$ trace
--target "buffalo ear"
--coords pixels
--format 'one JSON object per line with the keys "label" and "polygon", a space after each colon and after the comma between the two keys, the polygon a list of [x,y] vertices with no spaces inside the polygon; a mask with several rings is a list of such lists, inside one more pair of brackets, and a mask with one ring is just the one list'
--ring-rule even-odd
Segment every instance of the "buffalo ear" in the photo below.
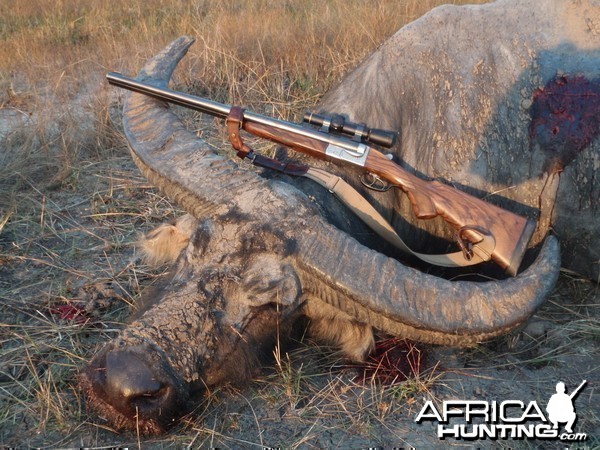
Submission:
{"label": "buffalo ear", "polygon": [[293,267],[289,265],[284,264],[272,257],[264,257],[258,259],[249,269],[245,271],[242,282],[243,297],[249,306],[260,306],[269,304],[280,305],[286,307],[299,303],[302,292],[300,281]]}
{"label": "buffalo ear", "polygon": [[192,216],[187,214],[182,216],[172,223],[166,223],[161,225],[147,233],[139,239],[136,245],[146,263],[155,266],[167,263],[173,263],[186,246],[197,225],[197,220]]}

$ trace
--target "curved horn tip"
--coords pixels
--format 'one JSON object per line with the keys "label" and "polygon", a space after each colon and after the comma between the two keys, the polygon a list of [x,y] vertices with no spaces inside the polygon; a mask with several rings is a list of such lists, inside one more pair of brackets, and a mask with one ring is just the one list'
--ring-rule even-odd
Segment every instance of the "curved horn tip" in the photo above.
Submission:
{"label": "curved horn tip", "polygon": [[195,42],[195,39],[184,35],[173,41],[144,65],[136,78],[141,81],[153,80],[158,81],[160,86],[166,86],[168,83],[175,68],[181,60],[186,54],[191,45]]}
{"label": "curved horn tip", "polygon": [[[557,279],[560,269],[561,258],[560,255],[560,247],[559,242],[556,236],[549,234],[544,241],[541,249],[535,261],[522,273],[524,274],[535,271],[535,265],[546,264],[549,268],[544,270],[548,274]],[[540,272],[545,269],[541,270],[537,267],[537,271]]]}

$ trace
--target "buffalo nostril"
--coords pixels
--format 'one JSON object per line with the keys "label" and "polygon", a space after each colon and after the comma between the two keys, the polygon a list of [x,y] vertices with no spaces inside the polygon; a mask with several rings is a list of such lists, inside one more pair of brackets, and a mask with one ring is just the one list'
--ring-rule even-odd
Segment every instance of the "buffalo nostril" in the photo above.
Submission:
{"label": "buffalo nostril", "polygon": [[138,354],[126,350],[107,352],[106,359],[105,384],[104,389],[112,404],[128,415],[140,414],[143,418],[160,414],[161,409],[169,409],[169,403],[173,397],[172,393],[173,389],[160,374],[160,367],[153,367]]}
{"label": "buffalo nostril", "polygon": [[148,390],[142,393],[132,393],[128,396],[126,396],[126,401],[131,409],[135,409],[140,414],[145,417],[161,410],[168,402],[170,395],[171,388],[162,385],[160,388],[153,391]]}

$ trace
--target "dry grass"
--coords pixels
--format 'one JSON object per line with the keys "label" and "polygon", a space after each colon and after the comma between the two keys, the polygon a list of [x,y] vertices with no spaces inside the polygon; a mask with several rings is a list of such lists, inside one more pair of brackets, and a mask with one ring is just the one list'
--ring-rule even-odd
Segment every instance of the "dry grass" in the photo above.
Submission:
{"label": "dry grass", "polygon": [[[273,96],[274,75],[286,78],[288,83],[319,93],[369,51],[403,24],[435,6],[439,1],[384,1],[372,6],[360,1],[264,1],[234,2],[150,0],[146,1],[116,2],[66,0],[51,2],[44,0],[33,0],[1,7],[0,37],[4,43],[0,49],[0,59],[3,63],[0,90],[9,102],[8,88],[14,89],[13,101],[20,102],[72,99],[83,91],[89,91],[91,84],[101,85],[101,76],[109,69],[135,73],[147,57],[178,35],[187,34],[197,37],[201,41],[184,64],[185,81],[196,83],[213,94],[218,91],[235,92],[244,87],[250,87],[264,98]],[[281,86],[280,98],[291,86]],[[244,80],[252,80],[252,86],[244,86]]]}
{"label": "dry grass", "polygon": [[[344,447],[382,443],[387,436],[400,446],[422,398],[438,398],[444,385],[434,359],[424,373],[399,385],[384,388],[356,383],[354,370],[340,367],[334,355],[326,349],[302,346],[290,355],[281,354],[250,389],[239,392],[223,389],[198,399],[196,408],[168,437],[143,441],[135,435],[114,435],[87,414],[74,382],[75,374],[102,343],[115,334],[143,288],[160,275],[137,262],[133,249],[137,233],[178,214],[177,207],[158,194],[138,174],[127,155],[125,143],[119,131],[120,94],[103,82],[108,69],[134,74],[146,59],[179,34],[190,34],[199,40],[178,70],[175,82],[183,89],[228,102],[238,101],[275,116],[292,117],[317,101],[323,92],[388,36],[441,1],[419,0],[365,2],[356,0],[304,1],[211,1],[133,0],[127,1],[32,0],[0,3],[0,284],[0,445],[55,447],[109,446],[248,448],[274,444],[303,449],[327,442]],[[509,371],[522,364],[544,368],[582,352],[594,352],[598,341],[597,288],[583,281],[564,277],[562,286],[541,318],[556,326],[550,335],[529,337],[518,334],[459,356],[479,367]],[[597,412],[586,416],[588,422],[598,424]],[[187,118],[191,126],[198,126],[193,114]],[[336,441],[341,431],[350,438]]]}

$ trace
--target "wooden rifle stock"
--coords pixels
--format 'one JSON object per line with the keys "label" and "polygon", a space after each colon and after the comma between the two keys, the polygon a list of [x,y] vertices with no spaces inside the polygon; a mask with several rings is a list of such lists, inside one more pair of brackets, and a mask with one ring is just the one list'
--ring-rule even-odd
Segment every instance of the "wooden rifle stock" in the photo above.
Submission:
{"label": "wooden rifle stock", "polygon": [[359,166],[404,191],[407,195],[417,219],[431,219],[439,216],[454,228],[457,239],[468,259],[470,244],[476,245],[486,237],[492,236],[496,246],[489,257],[512,276],[516,274],[530,239],[535,229],[535,222],[498,207],[438,181],[423,180],[392,161],[379,151],[362,143],[346,138],[304,127],[297,124],[279,120],[202,98],[160,87],[129,78],[117,73],[108,73],[107,78],[111,84],[159,99],[228,120],[235,109],[239,126],[249,133],[286,146],[315,158],[341,162]]}
{"label": "wooden rifle stock", "polygon": [[416,176],[389,160],[379,152],[370,152],[366,165],[370,170],[406,192],[416,217],[420,219],[429,219],[439,216],[459,232],[459,239],[466,239],[473,243],[481,239],[480,233],[487,233],[494,237],[496,243],[491,259],[512,275],[516,275],[528,243],[535,229],[535,222],[463,192],[439,181],[426,181]]}
{"label": "wooden rifle stock", "polygon": [[[535,229],[535,222],[484,201],[441,182],[423,180],[392,161],[379,151],[370,147],[363,168],[402,190],[407,194],[416,217],[420,219],[432,219],[439,216],[455,229],[457,238],[475,244],[482,240],[482,235],[491,235],[495,241],[495,247],[490,258],[512,276],[516,275],[529,241]],[[326,155],[327,144],[250,121],[243,121],[243,129],[251,134],[271,140],[316,158],[337,160]]]}

